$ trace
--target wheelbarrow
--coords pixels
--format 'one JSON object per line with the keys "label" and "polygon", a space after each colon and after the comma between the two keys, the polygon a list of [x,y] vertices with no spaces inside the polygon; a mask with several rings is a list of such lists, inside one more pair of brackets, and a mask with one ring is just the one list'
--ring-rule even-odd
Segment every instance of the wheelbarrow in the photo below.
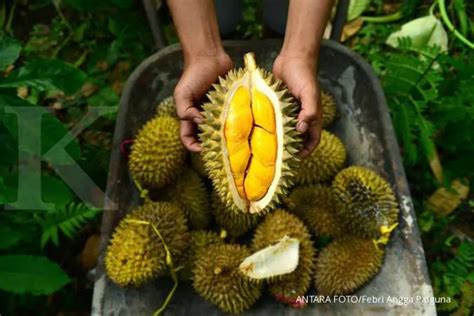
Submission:
{"label": "wheelbarrow", "polygon": [[[384,264],[378,275],[356,292],[354,296],[329,303],[317,303],[317,297],[313,297],[305,309],[296,310],[275,301],[269,297],[262,297],[256,305],[244,314],[253,315],[436,315],[436,308],[429,301],[433,296],[412,202],[395,135],[382,89],[378,80],[370,66],[358,55],[335,41],[323,41],[320,55],[319,78],[322,89],[334,96],[337,106],[339,117],[332,130],[346,145],[349,159],[348,163],[366,166],[378,172],[390,182],[398,200],[400,211],[400,224],[392,234],[391,240],[386,249]],[[172,45],[161,50],[141,63],[128,79],[121,98],[119,112],[116,125],[107,186],[107,199],[101,227],[101,253],[97,269],[92,308],[92,315],[151,315],[162,304],[173,285],[171,280],[161,279],[140,289],[126,289],[118,287],[107,278],[104,268],[103,257],[110,236],[119,220],[132,208],[140,202],[139,193],[128,173],[127,160],[119,148],[123,141],[134,137],[141,126],[153,116],[158,102],[171,95],[183,69],[182,51],[179,45]],[[190,284],[181,282],[164,315],[222,315],[218,309],[197,295]],[[228,41],[223,44],[237,67],[242,66],[242,56],[249,51],[255,52],[260,65],[269,70],[282,44],[280,40],[259,40],[255,41]],[[313,288],[308,295],[316,295]]]}

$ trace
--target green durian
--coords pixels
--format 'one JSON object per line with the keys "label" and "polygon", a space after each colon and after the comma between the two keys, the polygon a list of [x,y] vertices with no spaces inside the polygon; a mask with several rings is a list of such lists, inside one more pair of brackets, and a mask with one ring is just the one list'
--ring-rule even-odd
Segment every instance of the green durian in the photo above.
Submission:
{"label": "green durian", "polygon": [[208,176],[205,166],[200,153],[191,153],[190,158],[192,168],[201,176],[207,178]]}
{"label": "green durian", "polygon": [[172,117],[178,119],[177,115],[176,106],[173,97],[168,97],[164,99],[156,106],[156,115],[159,116],[165,116]]}
{"label": "green durian", "polygon": [[279,203],[290,187],[299,159],[297,154],[301,146],[301,136],[296,130],[296,117],[299,106],[283,84],[270,73],[256,66],[253,53],[248,53],[244,56],[245,68],[232,70],[216,84],[208,94],[209,102],[203,105],[204,122],[199,126],[201,130],[200,137],[202,144],[202,157],[208,174],[222,202],[229,208],[236,211],[255,213],[269,211]]}
{"label": "green durian", "polygon": [[359,166],[351,166],[338,173],[332,184],[336,205],[335,209],[338,216],[349,230],[354,234],[362,237],[377,238],[381,236],[381,230],[392,226],[398,222],[398,205],[392,189],[388,182],[372,170]]}
{"label": "green durian", "polygon": [[226,313],[240,313],[250,308],[259,298],[262,292],[262,283],[254,282],[244,276],[239,270],[239,265],[246,257],[250,255],[250,251],[245,246],[234,244],[215,244],[207,247],[199,253],[193,272],[193,285],[197,293],[205,299],[219,308]]}
{"label": "green durian", "polygon": [[298,216],[316,236],[339,236],[344,232],[343,225],[337,217],[335,213],[335,199],[331,187],[320,185],[312,185],[308,186],[297,187],[293,190],[285,201],[287,207],[290,212]]}
{"label": "green durian", "polygon": [[287,274],[274,277],[269,280],[269,291],[275,296],[281,296],[289,299],[293,299],[300,295],[304,295],[308,290],[310,286],[314,267],[314,261],[316,252],[309,232],[307,228],[299,218],[281,209],[278,209],[267,215],[264,220],[256,229],[251,243],[253,251],[257,251],[274,244],[281,240],[285,236],[298,239],[300,241],[299,252],[299,261],[296,270]]}
{"label": "green durian", "polygon": [[186,151],[179,138],[179,123],[175,118],[166,117],[156,117],[147,122],[138,133],[133,143],[129,159],[129,169],[134,180],[147,187],[160,188],[174,181],[179,173],[184,168],[186,157]]}
{"label": "green durian", "polygon": [[258,214],[245,213],[226,206],[224,205],[217,194],[214,191],[211,195],[212,207],[214,218],[218,226],[222,229],[224,229],[231,238],[237,238],[245,234],[254,228],[258,224],[262,217]]}
{"label": "green durian", "polygon": [[192,271],[194,267],[199,254],[203,250],[210,245],[219,244],[224,244],[224,240],[216,233],[211,231],[199,230],[191,231],[189,244],[187,252],[185,257],[182,261],[182,269],[179,270],[178,275],[180,279],[186,281],[191,279],[192,275]]}
{"label": "green durian", "polygon": [[372,239],[366,239],[350,237],[341,238],[333,241],[325,248],[320,253],[316,261],[315,276],[315,283],[319,295],[340,295],[352,293],[370,280],[377,274],[381,267],[383,262],[383,252]]}
{"label": "green durian", "polygon": [[322,90],[321,95],[321,101],[323,108],[323,115],[322,119],[323,123],[323,128],[327,128],[334,120],[337,114],[336,105],[333,96],[328,93]]}
{"label": "green durian", "polygon": [[190,236],[183,211],[176,205],[171,203],[146,201],[144,205],[139,206],[128,214],[119,223],[111,237],[104,259],[107,274],[112,281],[122,287],[138,287],[151,280],[168,272],[168,268],[166,264],[166,253],[162,241],[150,225],[135,223],[130,221],[143,221],[151,223],[157,228],[171,253],[172,260],[177,263],[184,255],[188,245]]}
{"label": "green durian", "polygon": [[320,142],[310,155],[303,160],[302,161],[299,168],[299,172],[296,177],[296,182],[304,185],[321,183],[332,179],[343,167],[346,157],[346,150],[343,144],[339,138],[326,130],[322,130]]}
{"label": "green durian", "polygon": [[178,177],[175,183],[169,186],[165,190],[165,195],[170,201],[178,204],[183,209],[188,220],[189,227],[193,229],[205,229],[210,225],[211,217],[210,197],[205,184],[201,177],[196,172],[189,168],[186,168]]}

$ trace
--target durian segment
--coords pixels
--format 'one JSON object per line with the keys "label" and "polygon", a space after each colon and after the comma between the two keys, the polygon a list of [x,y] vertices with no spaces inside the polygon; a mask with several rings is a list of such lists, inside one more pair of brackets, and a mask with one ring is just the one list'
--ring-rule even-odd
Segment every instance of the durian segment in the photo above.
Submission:
{"label": "durian segment", "polygon": [[219,308],[226,313],[240,313],[250,308],[259,298],[262,292],[262,284],[257,282],[253,282],[242,274],[239,270],[239,265],[244,259],[250,255],[250,251],[244,246],[233,244],[228,245],[211,245],[205,248],[199,255],[193,270],[193,285],[197,293],[205,299]]}
{"label": "durian segment", "polygon": [[354,234],[364,237],[376,238],[380,237],[382,226],[389,227],[398,222],[398,205],[392,189],[390,185],[386,180],[370,169],[360,166],[351,166],[338,173],[332,184],[334,194],[337,207],[335,209],[339,218],[343,221],[346,227]]}
{"label": "durian segment", "polygon": [[290,273],[294,271],[298,265],[299,259],[299,240],[295,238],[289,238],[288,236],[284,236],[280,241],[273,245],[267,247],[254,253],[245,259],[239,266],[240,271],[246,276],[256,280],[265,279]]}
{"label": "durian segment", "polygon": [[194,267],[200,252],[210,245],[219,244],[224,244],[224,240],[216,233],[211,231],[199,230],[191,231],[189,245],[187,249],[186,255],[181,264],[182,268],[178,272],[178,276],[181,280],[186,281],[191,280],[192,275],[192,271]]}
{"label": "durian segment", "polygon": [[[203,105],[204,123],[199,125],[201,130],[200,137],[203,148],[203,159],[210,178],[223,203],[231,208],[245,212],[257,213],[270,210],[277,205],[292,183],[292,179],[299,160],[297,154],[301,146],[301,138],[296,129],[296,114],[298,106],[285,87],[269,73],[256,67],[253,54],[249,53],[243,57],[247,67],[242,69],[232,70],[214,86],[208,94],[209,102]],[[252,92],[256,90],[268,99],[273,111],[274,119],[276,144],[275,165],[271,182],[266,189],[262,189],[262,184],[249,180],[249,190],[255,190],[252,186],[260,188],[258,194],[249,193],[241,184],[249,170],[242,176],[242,170],[230,161],[230,151],[234,152],[234,148],[229,149],[226,144],[225,127],[230,105],[233,97],[240,87],[245,87],[251,91],[251,99],[255,102],[261,104],[252,113],[267,132],[271,130],[271,114],[261,112],[269,111],[268,101],[257,93],[254,97]],[[266,173],[262,178],[269,179],[268,174],[272,174],[271,170],[264,168]],[[243,153],[238,166],[243,165]],[[233,170],[238,171],[235,178]],[[254,200],[248,199],[250,195]],[[247,143],[251,144],[251,138]]]}
{"label": "durian segment", "polygon": [[254,87],[252,90],[252,112],[254,121],[254,125],[261,127],[269,133],[275,134],[276,130],[275,121],[275,114],[272,103],[268,97],[263,93]]}
{"label": "durian segment", "polygon": [[310,234],[303,222],[294,215],[280,209],[278,209],[267,215],[262,223],[256,228],[252,241],[252,250],[255,251],[265,248],[276,243],[285,236],[300,240],[299,253],[299,262],[297,268],[291,273],[274,277],[269,279],[270,285],[270,289],[273,285],[279,289],[284,289],[286,283],[290,284],[295,277],[298,276],[298,286],[296,295],[304,295],[308,290],[310,286],[314,268],[315,250]]}
{"label": "durian segment", "polygon": [[166,98],[159,103],[156,107],[156,115],[159,116],[164,116],[173,117],[177,119],[177,115],[176,106],[173,98],[172,96]]}
{"label": "durian segment", "polygon": [[184,168],[186,157],[186,151],[180,140],[179,133],[179,123],[175,118],[164,116],[162,117],[156,117],[147,122],[138,133],[133,143],[129,159],[129,169],[134,180],[147,187],[160,188],[174,181],[179,173]]}
{"label": "durian segment", "polygon": [[216,222],[218,226],[222,229],[224,229],[231,238],[237,238],[245,234],[254,228],[259,222],[262,217],[258,214],[245,213],[240,211],[224,205],[217,194],[214,191],[211,197],[213,214]]}
{"label": "durian segment", "polygon": [[144,205],[140,206],[132,211],[119,223],[112,236],[105,255],[105,266],[107,274],[112,281],[122,287],[138,287],[151,280],[167,273],[166,254],[162,241],[150,225],[144,225],[130,221],[145,221],[154,224],[162,236],[171,253],[172,261],[177,262],[183,258],[189,242],[189,234],[186,220],[182,211],[177,205],[165,202],[153,202],[147,201]]}
{"label": "durian segment", "polygon": [[332,179],[343,167],[346,157],[346,150],[343,143],[338,137],[327,131],[322,130],[320,142],[313,152],[301,162],[298,173],[296,176],[296,182],[304,185],[321,183]]}
{"label": "durian segment", "polygon": [[379,249],[371,239],[366,239],[350,237],[340,239],[336,239],[323,249],[317,259],[315,271],[315,283],[319,295],[340,295],[352,293],[370,280],[377,274],[381,267],[383,262],[383,250]]}
{"label": "durian segment", "polygon": [[309,186],[305,186],[297,187],[293,190],[285,201],[289,211],[298,216],[316,236],[330,236],[332,237],[339,236],[345,233],[344,226],[336,214],[335,207],[335,198],[331,187],[320,185],[313,185]]}
{"label": "durian segment", "polygon": [[165,188],[164,193],[167,200],[178,204],[185,213],[190,228],[195,229],[206,229],[210,225],[211,219],[210,195],[202,178],[193,170],[189,168],[185,168],[180,174],[175,182]]}
{"label": "durian segment", "polygon": [[323,128],[327,128],[334,120],[337,114],[337,111],[335,102],[333,96],[328,93],[322,90],[321,95],[322,99],[321,101],[323,108],[323,115],[322,119],[323,123]]}

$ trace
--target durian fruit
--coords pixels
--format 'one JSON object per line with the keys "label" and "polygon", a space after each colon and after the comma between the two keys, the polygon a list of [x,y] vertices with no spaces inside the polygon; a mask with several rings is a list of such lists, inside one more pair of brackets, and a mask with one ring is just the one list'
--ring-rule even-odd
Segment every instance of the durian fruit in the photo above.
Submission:
{"label": "durian fruit", "polygon": [[194,170],[201,176],[207,178],[208,176],[205,166],[200,153],[191,153],[190,155],[191,165]]}
{"label": "durian fruit", "polygon": [[383,261],[383,250],[378,248],[372,239],[366,239],[350,237],[341,238],[333,241],[325,248],[320,253],[316,261],[315,276],[315,283],[319,295],[336,295],[351,294],[375,276],[381,268]]}
{"label": "durian fruit", "polygon": [[325,92],[326,91],[322,91],[321,94],[321,101],[323,108],[323,115],[322,119],[323,123],[323,127],[326,128],[333,122],[335,118],[337,113],[336,106],[334,99],[330,94]]}
{"label": "durian fruit", "polygon": [[250,308],[259,298],[262,292],[262,283],[254,282],[243,275],[239,270],[239,265],[250,253],[247,247],[235,244],[215,244],[207,247],[199,253],[193,272],[193,285],[197,293],[205,299],[227,313],[240,313]]}
{"label": "durian fruit", "polygon": [[177,119],[177,115],[176,106],[173,97],[167,97],[159,103],[156,107],[156,115],[159,116],[164,116],[173,117]]}
{"label": "durian fruit", "polygon": [[220,199],[218,195],[214,191],[211,195],[211,199],[213,215],[216,222],[221,229],[224,229],[231,238],[237,238],[243,235],[248,232],[252,229],[257,226],[261,218],[259,214],[244,213],[229,207],[226,207]]}
{"label": "durian fruit", "polygon": [[177,203],[184,211],[190,228],[195,229],[205,229],[210,225],[211,219],[211,210],[209,200],[210,198],[204,182],[198,174],[190,168],[186,168],[178,177],[175,183],[172,184],[166,188],[164,193],[170,201]]}
{"label": "durian fruit", "polygon": [[286,193],[292,182],[294,171],[298,166],[298,152],[301,146],[301,138],[296,129],[296,113],[298,106],[285,87],[271,74],[256,66],[253,53],[248,53],[244,56],[245,68],[231,71],[208,93],[209,102],[203,105],[204,123],[200,124],[204,163],[215,189],[226,206],[243,212],[258,213],[272,209]]}
{"label": "durian fruit", "polygon": [[335,214],[335,199],[331,187],[320,185],[311,185],[309,186],[303,186],[295,188],[285,200],[288,210],[299,217],[316,236],[338,236],[342,234],[344,230],[342,224]]}
{"label": "durian fruit", "polygon": [[264,220],[256,229],[252,241],[252,249],[255,251],[265,248],[278,242],[286,236],[300,240],[299,253],[299,260],[297,268],[291,273],[274,277],[269,280],[269,290],[272,295],[276,297],[283,297],[289,300],[295,299],[300,295],[304,295],[308,290],[310,286],[314,267],[315,249],[308,230],[301,220],[294,215],[287,212],[281,209],[278,209],[267,215]]}
{"label": "durian fruit", "polygon": [[192,275],[192,271],[197,259],[200,252],[210,245],[219,244],[224,244],[224,240],[216,233],[211,231],[199,230],[191,231],[189,244],[187,252],[185,257],[182,261],[182,269],[179,270],[178,273],[179,278],[186,281],[191,279]]}
{"label": "durian fruit", "polygon": [[394,225],[398,222],[398,208],[396,199],[389,183],[375,172],[367,168],[359,166],[351,166],[338,173],[332,184],[336,205],[335,209],[338,216],[344,223],[352,233],[362,237],[377,238],[381,236],[383,230]]}
{"label": "durian fruit", "polygon": [[138,287],[151,280],[167,273],[169,269],[166,263],[166,254],[163,243],[151,226],[132,221],[140,221],[152,223],[157,228],[170,252],[173,261],[178,262],[184,256],[189,240],[189,232],[184,214],[178,206],[172,203],[164,202],[153,202],[147,201],[144,205],[137,207],[122,219],[114,231],[105,255],[105,266],[107,274],[112,281],[123,287]]}
{"label": "durian fruit", "polygon": [[261,219],[261,215],[257,214],[244,213],[225,206],[215,191],[213,191],[211,195],[212,212],[216,223],[218,227],[226,231],[226,233],[230,238],[234,239],[239,237],[247,233],[254,228],[255,228]]}
{"label": "durian fruit", "polygon": [[183,168],[186,160],[186,151],[179,138],[179,123],[176,119],[165,116],[163,117],[156,117],[147,122],[138,133],[133,143],[129,159],[129,169],[134,180],[147,187],[160,188],[172,182]]}
{"label": "durian fruit", "polygon": [[296,182],[303,185],[321,183],[332,179],[343,167],[346,157],[346,150],[343,144],[339,138],[326,130],[322,130],[320,142],[313,152],[300,163],[299,170],[296,176]]}

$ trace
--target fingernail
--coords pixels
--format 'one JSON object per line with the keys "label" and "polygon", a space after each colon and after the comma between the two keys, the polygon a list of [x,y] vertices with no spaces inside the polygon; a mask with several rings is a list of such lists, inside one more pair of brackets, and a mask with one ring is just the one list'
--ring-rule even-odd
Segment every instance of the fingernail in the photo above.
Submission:
{"label": "fingernail", "polygon": [[301,133],[305,133],[308,129],[309,125],[304,121],[299,121],[296,126],[297,130]]}
{"label": "fingernail", "polygon": [[194,119],[193,117],[193,122],[197,124],[199,124],[203,123],[203,119],[199,117],[195,117]]}

